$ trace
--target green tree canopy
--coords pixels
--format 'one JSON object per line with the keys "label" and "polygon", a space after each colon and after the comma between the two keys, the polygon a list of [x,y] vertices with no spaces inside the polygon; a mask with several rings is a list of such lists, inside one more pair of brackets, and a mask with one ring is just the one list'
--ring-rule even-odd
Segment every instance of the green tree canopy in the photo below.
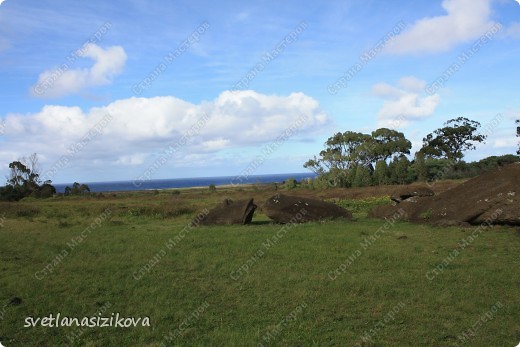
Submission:
{"label": "green tree canopy", "polygon": [[475,149],[475,143],[479,143],[484,142],[487,136],[482,134],[477,134],[476,132],[480,126],[479,122],[468,119],[464,117],[460,117],[444,122],[444,127],[440,128],[429,134],[423,140],[423,146],[421,150],[426,156],[441,158],[446,158],[451,161],[460,161],[463,157],[465,151]]}
{"label": "green tree canopy", "polygon": [[82,195],[90,193],[90,188],[85,184],[81,184],[77,182],[74,182],[71,189],[68,185],[65,189],[65,195]]}
{"label": "green tree canopy", "polygon": [[372,162],[376,162],[380,160],[386,160],[394,155],[410,154],[410,150],[412,146],[410,141],[406,139],[403,133],[398,131],[386,128],[381,128],[372,132],[371,135],[373,144],[372,155]]}
{"label": "green tree canopy", "polygon": [[386,160],[393,155],[410,154],[411,142],[405,138],[403,133],[393,130],[385,128],[380,128],[370,134],[371,135],[358,132],[348,131],[342,133],[338,132],[326,141],[324,150],[320,152],[319,156],[309,160],[303,166],[312,170],[319,175],[329,172],[340,171],[347,171],[355,167],[360,166],[366,167],[373,171],[373,165],[380,160]]}
{"label": "green tree canopy", "polygon": [[7,179],[7,183],[5,187],[0,188],[0,200],[16,201],[28,196],[37,197],[49,197],[56,193],[55,189],[50,183],[50,181],[42,183],[40,179],[39,162],[37,154],[35,153],[28,157],[24,157],[9,164],[9,175]]}

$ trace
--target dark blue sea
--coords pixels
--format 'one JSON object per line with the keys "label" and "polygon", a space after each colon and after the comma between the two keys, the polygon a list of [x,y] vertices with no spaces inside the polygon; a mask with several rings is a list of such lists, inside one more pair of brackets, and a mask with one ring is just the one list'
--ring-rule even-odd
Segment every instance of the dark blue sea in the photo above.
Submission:
{"label": "dark blue sea", "polygon": [[[128,191],[161,189],[176,188],[201,187],[208,186],[212,184],[216,186],[223,185],[253,184],[260,183],[280,183],[290,178],[300,181],[303,179],[316,177],[315,173],[310,172],[306,173],[273,174],[267,175],[253,175],[246,177],[229,176],[215,177],[184,178],[168,179],[158,179],[139,181],[122,181],[100,182],[79,182],[87,184],[92,192]],[[66,186],[72,186],[72,183],[67,184],[54,184],[58,192],[64,192]]]}

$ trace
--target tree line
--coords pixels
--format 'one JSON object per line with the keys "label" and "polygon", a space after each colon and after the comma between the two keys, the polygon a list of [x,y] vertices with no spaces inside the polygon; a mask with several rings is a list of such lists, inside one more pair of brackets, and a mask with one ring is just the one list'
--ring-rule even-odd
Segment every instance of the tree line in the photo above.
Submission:
{"label": "tree line", "polygon": [[[495,156],[471,163],[463,162],[465,152],[475,149],[477,143],[485,142],[487,135],[477,132],[481,126],[479,122],[463,117],[459,117],[446,121],[442,127],[437,129],[423,138],[423,147],[415,153],[412,160],[408,158],[412,145],[402,132],[386,128],[380,128],[368,134],[350,131],[336,133],[325,142],[325,148],[316,156],[304,163],[304,167],[318,174],[315,183],[319,186],[350,187],[391,184],[405,184],[417,181],[431,181],[442,179],[473,177],[498,166],[520,161],[519,157],[515,155]],[[517,127],[517,136],[520,136],[520,127]],[[520,154],[520,148],[516,154]]]}
{"label": "tree line", "polygon": [[[26,197],[37,198],[48,198],[53,197],[56,193],[56,188],[52,185],[50,180],[44,181],[41,180],[41,170],[38,155],[35,153],[27,157],[23,157],[18,160],[14,161],[9,164],[9,175],[5,186],[0,188],[0,200],[5,201],[18,201]],[[88,185],[75,182],[72,187],[66,186],[64,195],[83,195],[91,193]]]}

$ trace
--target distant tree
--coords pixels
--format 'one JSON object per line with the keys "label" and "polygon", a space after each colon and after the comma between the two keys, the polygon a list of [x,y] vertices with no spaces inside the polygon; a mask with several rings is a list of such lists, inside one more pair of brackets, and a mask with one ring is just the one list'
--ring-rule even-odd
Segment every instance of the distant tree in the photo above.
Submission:
{"label": "distant tree", "polygon": [[423,153],[419,151],[415,154],[415,158],[413,166],[415,170],[415,172],[417,176],[417,180],[423,182],[427,180],[428,178],[428,169],[426,165],[424,153]]}
{"label": "distant tree", "polygon": [[374,183],[378,185],[384,185],[389,183],[389,170],[388,165],[385,160],[378,160],[376,164],[374,174],[373,172]]}
{"label": "distant tree", "polygon": [[372,181],[371,172],[368,168],[362,165],[360,165],[356,167],[354,180],[353,179],[352,186],[355,187],[363,187],[370,186]]}
{"label": "distant tree", "polygon": [[349,186],[348,171],[357,166],[362,164],[362,159],[360,158],[359,151],[360,146],[370,141],[370,135],[349,131],[343,133],[339,132],[328,139],[325,143],[325,149],[320,152],[319,156],[309,160],[303,166],[311,170],[320,176],[325,175],[325,179],[333,186],[340,186],[344,187]]}
{"label": "distant tree", "polygon": [[391,183],[396,184],[403,184],[407,182],[408,174],[408,169],[410,165],[410,162],[407,157],[403,155],[399,157],[395,156],[389,166]]}
{"label": "distant tree", "polygon": [[369,141],[370,135],[349,131],[342,133],[338,132],[327,140],[325,143],[325,150],[320,152],[319,158],[315,157],[304,164],[304,167],[310,169],[316,173],[321,174],[334,169],[347,170],[361,163],[358,153],[359,146]]}
{"label": "distant tree", "polygon": [[479,143],[484,142],[487,136],[482,134],[475,134],[480,126],[479,122],[468,119],[464,117],[459,117],[445,122],[444,127],[440,128],[429,134],[423,140],[423,146],[421,150],[424,154],[433,157],[441,158],[443,157],[456,162],[462,159],[465,151],[475,149],[475,142]]}
{"label": "distant tree", "polygon": [[393,130],[385,128],[381,128],[372,132],[370,135],[358,132],[348,131],[343,133],[339,132],[328,139],[325,144],[325,149],[318,155],[304,163],[304,167],[310,169],[320,176],[324,177],[334,186],[348,187],[354,184],[355,171],[361,166],[369,170],[371,175],[374,170],[374,166],[378,160],[386,160],[393,155],[409,154],[411,143],[405,137],[403,133]]}
{"label": "distant tree", "polygon": [[55,187],[48,183],[44,183],[40,188],[39,195],[40,198],[49,198],[53,196],[56,194],[56,190]]}
{"label": "distant tree", "polygon": [[41,167],[37,153],[33,153],[27,157],[22,157],[21,160],[31,172],[31,175],[30,180],[35,183],[37,184],[41,184],[42,183],[40,179],[41,171]]}
{"label": "distant tree", "polygon": [[211,193],[216,192],[216,186],[214,184],[210,184],[208,188]]}
{"label": "distant tree", "polygon": [[407,169],[407,175],[405,181],[406,185],[407,184],[417,181],[417,174],[414,165],[409,165]]}
{"label": "distant tree", "polygon": [[285,182],[284,187],[285,185],[285,188],[290,190],[296,188],[297,186],[297,181],[293,178],[288,178]]}
{"label": "distant tree", "polygon": [[81,184],[77,182],[73,182],[72,188],[68,186],[66,186],[65,191],[65,195],[84,195],[90,193],[90,188],[85,184]]}
{"label": "distant tree", "polygon": [[26,184],[29,180],[30,174],[30,170],[20,161],[14,161],[9,164],[10,173],[8,180],[8,185],[15,187],[20,187]]}
{"label": "distant tree", "polygon": [[381,128],[371,132],[372,141],[374,145],[372,152],[372,161],[376,162],[380,160],[386,160],[394,155],[410,154],[411,142],[407,140],[403,133],[398,131],[386,128]]}
{"label": "distant tree", "polygon": [[14,161],[9,164],[10,174],[8,179],[8,183],[14,186],[18,186],[25,185],[29,188],[33,188],[38,186],[41,182],[39,176],[40,178],[40,166],[38,157],[36,153],[34,153],[27,157],[23,157],[17,161]]}
{"label": "distant tree", "polygon": [[28,157],[24,157],[9,164],[9,174],[6,186],[0,189],[0,200],[16,201],[28,196],[37,197],[48,197],[55,193],[55,190],[50,181],[44,182],[43,186],[40,179],[40,167],[38,157],[36,152]]}

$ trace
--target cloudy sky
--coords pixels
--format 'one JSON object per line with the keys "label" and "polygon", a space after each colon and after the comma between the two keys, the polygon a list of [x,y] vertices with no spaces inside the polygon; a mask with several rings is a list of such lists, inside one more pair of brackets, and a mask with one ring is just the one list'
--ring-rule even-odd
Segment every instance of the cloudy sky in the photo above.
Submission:
{"label": "cloudy sky", "polygon": [[520,5],[514,0],[445,0],[419,1],[347,0],[319,2],[309,1],[224,1],[220,2],[148,0],[109,1],[7,0],[0,3],[0,173],[6,176],[8,163],[34,151],[39,154],[44,174],[56,183],[131,180],[145,175],[150,178],[200,177],[241,174],[259,154],[263,159],[254,174],[304,172],[303,163],[323,148],[323,142],[335,132],[348,130],[368,132],[382,126],[400,129],[419,148],[423,137],[452,117],[464,116],[481,122],[489,136],[488,142],[466,156],[470,160],[513,152],[516,146],[514,121],[520,114],[518,91],[520,51]]}

